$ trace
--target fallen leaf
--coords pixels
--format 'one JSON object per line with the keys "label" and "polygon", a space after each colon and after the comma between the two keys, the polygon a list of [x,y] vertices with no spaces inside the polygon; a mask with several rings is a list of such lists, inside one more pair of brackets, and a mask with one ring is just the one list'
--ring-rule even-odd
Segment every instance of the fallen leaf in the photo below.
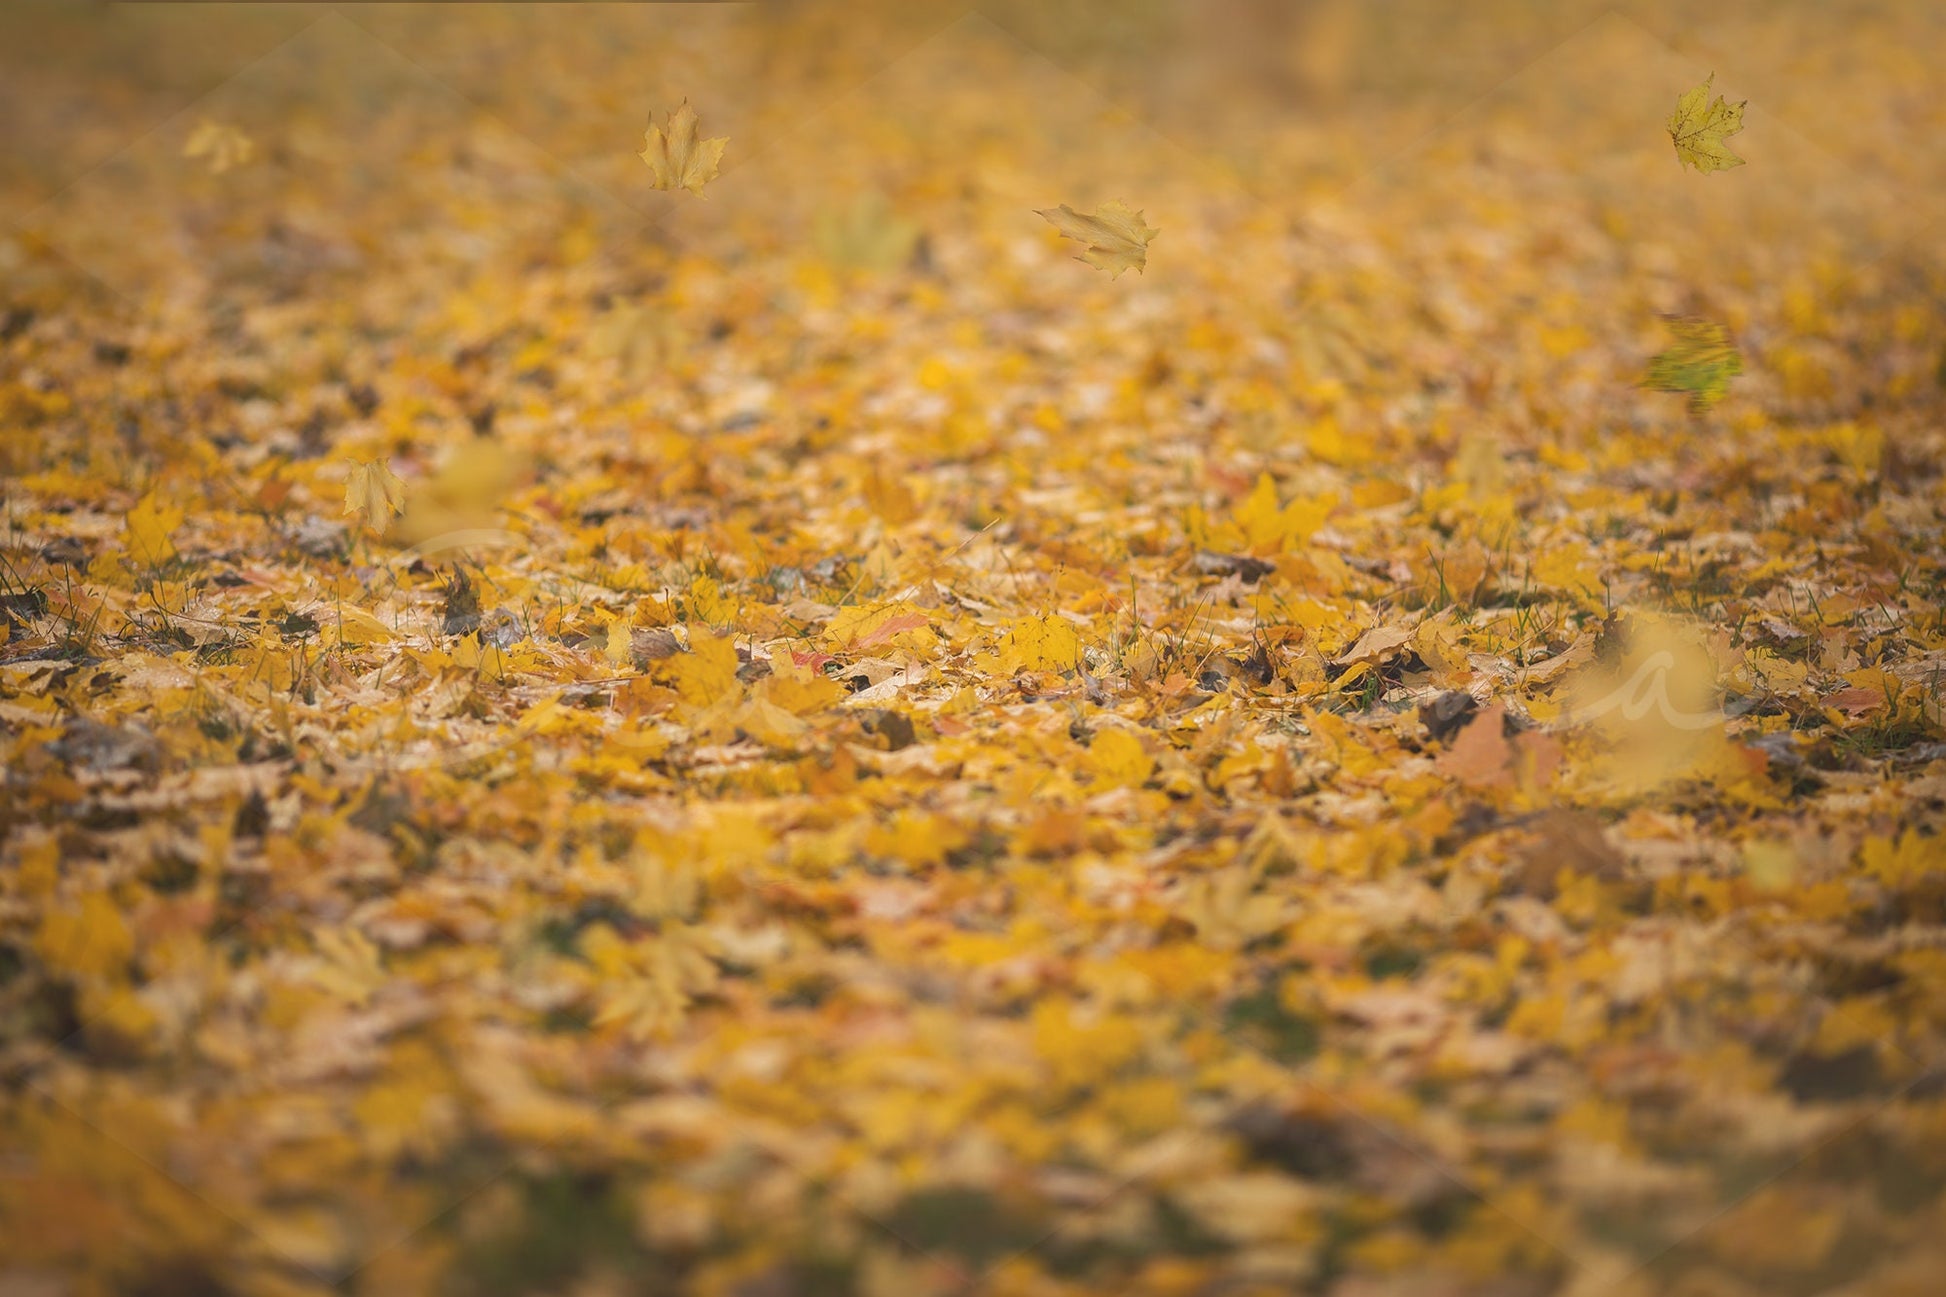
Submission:
{"label": "fallen leaf", "polygon": [[178,554],[171,538],[184,521],[185,514],[182,509],[161,504],[155,494],[151,493],[142,498],[125,518],[124,543],[131,557],[140,565],[147,568],[158,567]]}
{"label": "fallen leaf", "polygon": [[698,628],[692,628],[689,640],[689,651],[663,660],[659,665],[663,675],[684,701],[696,707],[707,706],[737,689],[738,659],[732,639]]}
{"label": "fallen leaf", "polygon": [[1334,665],[1350,667],[1361,664],[1376,665],[1386,660],[1412,641],[1413,635],[1409,628],[1398,625],[1372,627],[1368,630],[1347,650],[1333,661]]}
{"label": "fallen leaf", "polygon": [[1435,761],[1436,768],[1443,774],[1473,789],[1540,790],[1552,783],[1563,761],[1563,752],[1558,742],[1537,730],[1525,730],[1510,738],[1506,735],[1507,713],[1503,705],[1496,703],[1480,710]]}
{"label": "fallen leaf", "polygon": [[1834,692],[1823,699],[1824,704],[1852,716],[1864,715],[1888,707],[1888,698],[1885,689],[1856,686]]}
{"label": "fallen leaf", "polygon": [[1033,670],[1071,671],[1079,665],[1081,653],[1080,640],[1071,622],[1057,613],[1021,618],[1013,622],[1000,645],[1000,665],[1004,671]]}

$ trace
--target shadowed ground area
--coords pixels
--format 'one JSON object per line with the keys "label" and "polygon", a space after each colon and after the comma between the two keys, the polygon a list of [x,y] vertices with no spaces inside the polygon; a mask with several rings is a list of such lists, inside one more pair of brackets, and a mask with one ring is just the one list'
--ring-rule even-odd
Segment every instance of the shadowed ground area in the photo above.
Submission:
{"label": "shadowed ground area", "polygon": [[[150,1297],[172,1294],[1349,1297],[1917,1296],[1946,1272],[1946,528],[1942,21],[1919,4],[1683,5],[1145,3],[1052,8],[970,5],[13,5],[0,20],[0,491],[0,1293]],[[1157,231],[1139,269],[1110,276],[1036,211],[1124,202]],[[1731,170],[1684,168],[1665,127],[1682,94],[1705,82],[1746,111]],[[637,151],[686,98],[724,155],[701,193],[658,189]]]}

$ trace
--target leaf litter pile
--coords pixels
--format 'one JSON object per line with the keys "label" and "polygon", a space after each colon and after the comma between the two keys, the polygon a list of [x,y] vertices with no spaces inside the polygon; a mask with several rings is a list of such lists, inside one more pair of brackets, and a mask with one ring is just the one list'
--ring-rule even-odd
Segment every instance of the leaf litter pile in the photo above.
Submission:
{"label": "leaf litter pile", "polygon": [[[1777,118],[1707,100],[1714,74],[1610,19],[1427,138],[1405,100],[1239,118],[1222,140],[1147,131],[977,15],[924,42],[887,37],[879,78],[818,14],[705,16],[718,79],[676,77],[592,34],[501,11],[407,29],[376,8],[309,27],[137,149],[46,186],[10,170],[1,386],[0,1288],[29,1293],[932,1294],[1920,1294],[1946,1266],[1946,769],[1941,270],[1923,229],[1923,150],[1865,178]],[[593,108],[501,118],[410,79],[547,41]],[[61,102],[55,65],[8,91]]]}

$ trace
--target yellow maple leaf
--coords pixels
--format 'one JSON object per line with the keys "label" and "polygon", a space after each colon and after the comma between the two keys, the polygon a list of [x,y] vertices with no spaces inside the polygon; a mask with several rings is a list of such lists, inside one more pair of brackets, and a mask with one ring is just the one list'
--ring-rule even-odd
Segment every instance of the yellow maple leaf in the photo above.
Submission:
{"label": "yellow maple leaf", "polygon": [[[356,646],[387,643],[393,638],[392,630],[377,617],[370,613],[350,607],[339,607],[335,614],[335,632],[338,643]],[[327,633],[334,628],[328,625]]]}
{"label": "yellow maple leaf", "polygon": [[1925,837],[1910,827],[1896,841],[1887,837],[1869,837],[1860,848],[1859,861],[1863,871],[1883,884],[1896,889],[1907,887],[1946,869],[1946,837]]}
{"label": "yellow maple leaf", "polygon": [[495,680],[505,679],[508,668],[508,659],[504,650],[498,645],[489,641],[483,643],[477,631],[460,638],[454,645],[451,654],[454,665],[464,670],[478,673]]}
{"label": "yellow maple leaf", "polygon": [[1085,760],[1100,785],[1112,787],[1135,787],[1143,783],[1155,769],[1155,763],[1137,737],[1120,728],[1109,728],[1097,733],[1090,744]]}
{"label": "yellow maple leaf", "polygon": [[928,615],[908,600],[895,600],[842,607],[834,614],[824,629],[824,641],[833,648],[855,651],[864,651],[888,647],[920,647],[932,640]]}
{"label": "yellow maple leaf", "polygon": [[717,175],[721,157],[728,138],[717,138],[698,141],[698,116],[685,98],[669,117],[667,132],[651,124],[645,134],[645,147],[639,155],[650,168],[657,190],[686,189],[700,196],[704,186]]}
{"label": "yellow maple leaf", "polygon": [[611,664],[618,666],[627,666],[632,662],[631,625],[626,617],[616,617],[609,621],[602,639],[604,655]]}
{"label": "yellow maple leaf", "polygon": [[1159,231],[1146,226],[1143,214],[1128,207],[1124,201],[1116,200],[1103,205],[1094,215],[1081,213],[1064,204],[1054,209],[1036,209],[1037,213],[1053,224],[1062,235],[1087,245],[1078,259],[1110,272],[1112,279],[1131,267],[1141,273],[1145,267],[1147,246]]}
{"label": "yellow maple leaf", "polygon": [[1072,624],[1058,614],[1020,618],[1014,623],[1000,646],[1000,668],[1009,673],[1019,670],[1072,670],[1080,663],[1081,643]]}
{"label": "yellow maple leaf", "polygon": [[715,578],[703,573],[695,578],[689,589],[689,610],[692,618],[716,626],[726,625],[736,619],[740,603],[734,595],[726,592]]}
{"label": "yellow maple leaf", "polygon": [[915,869],[929,869],[942,865],[952,854],[968,845],[972,839],[969,830],[951,817],[913,809],[904,809],[884,816],[867,828],[861,841],[862,848],[873,855],[900,862]]}
{"label": "yellow maple leaf", "polygon": [[766,701],[795,715],[806,715],[828,708],[845,696],[845,689],[835,681],[809,666],[800,665],[788,650],[772,654],[772,674],[765,678],[759,689],[760,696]]}
{"label": "yellow maple leaf", "polygon": [[1256,549],[1281,550],[1293,541],[1306,539],[1323,525],[1333,506],[1329,499],[1298,498],[1280,508],[1276,483],[1268,472],[1261,474],[1251,494],[1235,511],[1234,519],[1249,546]]}
{"label": "yellow maple leaf", "polygon": [[1702,83],[1682,95],[1667,125],[1667,129],[1681,162],[1705,173],[1733,168],[1744,164],[1744,160],[1731,151],[1725,143],[1726,138],[1742,131],[1745,100],[1731,105],[1720,95],[1710,100],[1713,74]]}
{"label": "yellow maple leaf", "polygon": [[678,1027],[695,994],[710,988],[718,978],[704,939],[691,928],[669,927],[656,939],[632,942],[623,939],[606,923],[595,923],[583,932],[579,943],[582,954],[602,975],[603,991],[594,1026],[618,1025],[635,1038],[664,1035]]}
{"label": "yellow maple leaf", "polygon": [[171,539],[172,534],[182,523],[185,515],[183,509],[161,505],[153,492],[141,499],[125,518],[124,541],[131,558],[144,567],[156,567],[174,557],[177,551]]}
{"label": "yellow maple leaf", "polygon": [[1528,573],[1535,583],[1545,589],[1563,592],[1582,601],[1585,605],[1599,607],[1601,586],[1599,566],[1585,546],[1567,542],[1543,551],[1532,560]]}
{"label": "yellow maple leaf", "polygon": [[385,987],[387,976],[380,951],[368,937],[354,929],[319,928],[310,934],[319,958],[316,967],[309,970],[307,981],[349,1004],[364,1005]]}
{"label": "yellow maple leaf", "polygon": [[346,481],[344,514],[353,516],[369,525],[376,535],[384,536],[392,517],[402,512],[405,501],[404,483],[391,472],[385,459],[354,462]]}
{"label": "yellow maple leaf", "polygon": [[706,706],[732,690],[737,682],[738,661],[732,638],[720,637],[699,628],[691,627],[690,652],[673,655],[664,662],[670,684],[684,701],[696,706]]}

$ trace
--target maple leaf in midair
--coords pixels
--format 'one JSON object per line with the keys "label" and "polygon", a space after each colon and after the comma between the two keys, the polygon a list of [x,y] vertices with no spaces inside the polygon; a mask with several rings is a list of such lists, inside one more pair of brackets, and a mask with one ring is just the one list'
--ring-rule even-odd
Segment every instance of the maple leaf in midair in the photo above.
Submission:
{"label": "maple leaf in midair", "polygon": [[1726,138],[1742,131],[1745,100],[1731,105],[1719,94],[1712,102],[1709,95],[1713,82],[1713,74],[1702,83],[1682,95],[1667,125],[1680,161],[1704,173],[1730,169],[1744,164],[1744,160],[1731,151],[1725,143]]}
{"label": "maple leaf in midair", "polygon": [[1675,339],[1673,345],[1652,358],[1643,385],[1659,391],[1687,393],[1692,413],[1703,413],[1726,393],[1729,380],[1742,372],[1741,359],[1724,325],[1701,319],[1674,316],[1666,321]]}
{"label": "maple leaf in midair", "polygon": [[645,148],[639,155],[653,172],[655,189],[663,190],[684,188],[700,196],[704,185],[716,177],[726,137],[697,141],[698,117],[686,98],[669,117],[667,133],[651,123],[645,135]]}
{"label": "maple leaf in midair", "polygon": [[196,127],[185,144],[182,155],[186,158],[207,158],[210,172],[219,175],[237,166],[246,164],[254,157],[255,146],[251,138],[235,126],[204,119]]}
{"label": "maple leaf in midair", "polygon": [[354,463],[347,477],[344,514],[355,516],[369,524],[377,535],[384,535],[392,517],[403,511],[405,496],[404,483],[391,472],[387,463],[381,459]]}
{"label": "maple leaf in midair", "polygon": [[1037,213],[1054,225],[1063,236],[1085,244],[1087,248],[1076,258],[1110,272],[1113,278],[1129,268],[1144,271],[1147,246],[1159,231],[1146,226],[1143,214],[1128,207],[1124,201],[1116,200],[1103,205],[1095,214],[1078,213],[1066,204],[1054,209],[1036,209]]}

